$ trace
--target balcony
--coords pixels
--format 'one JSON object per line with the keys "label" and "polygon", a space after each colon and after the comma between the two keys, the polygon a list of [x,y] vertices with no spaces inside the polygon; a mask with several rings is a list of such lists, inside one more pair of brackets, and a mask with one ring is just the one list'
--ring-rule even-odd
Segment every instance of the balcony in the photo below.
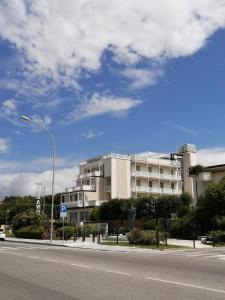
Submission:
{"label": "balcony", "polygon": [[95,185],[81,185],[83,186],[78,186],[67,188],[65,190],[66,193],[81,191],[95,191],[96,189]]}
{"label": "balcony", "polygon": [[64,202],[64,203],[67,207],[68,208],[78,207],[82,207],[83,205],[82,200],[78,200],[80,201],[76,201]]}
{"label": "balcony", "polygon": [[179,175],[164,174],[148,172],[144,171],[133,171],[132,174],[133,177],[147,178],[158,179],[166,180],[179,181],[181,180],[181,176]]}
{"label": "balcony", "polygon": [[143,193],[158,194],[167,194],[171,195],[172,194],[177,195],[181,193],[181,190],[174,189],[158,188],[154,188],[142,186],[138,186],[135,188],[136,187],[132,187],[132,192],[137,193],[135,192],[139,193]]}
{"label": "balcony", "polygon": [[99,170],[96,170],[94,171],[82,174],[77,175],[77,179],[82,179],[92,177],[98,177],[103,176],[103,172]]}

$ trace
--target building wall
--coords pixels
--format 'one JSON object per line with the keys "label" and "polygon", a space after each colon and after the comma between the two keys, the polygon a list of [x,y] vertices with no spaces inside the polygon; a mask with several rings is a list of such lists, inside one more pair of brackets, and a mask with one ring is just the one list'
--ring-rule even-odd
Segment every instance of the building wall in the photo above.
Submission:
{"label": "building wall", "polygon": [[111,198],[129,198],[131,195],[131,190],[130,183],[131,177],[130,164],[130,160],[128,159],[111,158]]}

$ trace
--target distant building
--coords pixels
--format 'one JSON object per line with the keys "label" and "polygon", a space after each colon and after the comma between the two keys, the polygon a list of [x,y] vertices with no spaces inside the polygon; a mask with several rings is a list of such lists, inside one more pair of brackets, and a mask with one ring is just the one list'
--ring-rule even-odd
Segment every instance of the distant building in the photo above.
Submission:
{"label": "distant building", "polygon": [[61,196],[61,203],[67,204],[68,210],[68,221],[77,221],[77,224],[89,220],[90,211],[96,206],[113,198],[122,198],[124,199],[132,197],[136,198],[153,195],[155,197],[162,195],[178,195],[185,191],[193,195],[193,178],[188,176],[189,167],[196,165],[196,149],[194,145],[186,144],[180,148],[176,153],[167,154],[148,152],[139,153],[131,155],[116,154],[112,153],[89,159],[81,163],[79,167],[79,173],[75,181],[74,186],[67,188]]}
{"label": "distant building", "polygon": [[198,197],[202,194],[203,194],[207,187],[210,183],[217,183],[222,179],[225,177],[225,164],[221,164],[223,165],[215,165],[204,167],[204,170],[197,175],[195,176],[193,176],[193,189],[192,198],[193,196],[195,206],[197,205]]}

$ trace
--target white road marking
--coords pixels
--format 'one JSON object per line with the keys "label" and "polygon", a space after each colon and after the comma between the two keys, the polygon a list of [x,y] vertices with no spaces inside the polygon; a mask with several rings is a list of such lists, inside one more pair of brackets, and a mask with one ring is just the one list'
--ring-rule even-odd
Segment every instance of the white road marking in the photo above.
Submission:
{"label": "white road marking", "polygon": [[58,262],[56,259],[44,258],[45,261],[54,262]]}
{"label": "white road marking", "polygon": [[1,251],[0,253],[11,254],[13,255],[24,256],[23,254],[10,252],[6,251]]}
{"label": "white road marking", "polygon": [[75,264],[74,263],[70,265],[82,268],[88,268],[89,269],[93,267],[85,265]]}
{"label": "white road marking", "polygon": [[16,247],[12,248],[14,247],[2,247],[2,249],[15,250],[21,250],[18,248],[14,248]]}
{"label": "white road marking", "polygon": [[207,291],[215,292],[220,293],[224,293],[225,295],[225,290],[222,290],[210,288],[196,285],[188,284],[180,282],[173,281],[160,279],[158,278],[151,277],[147,277],[145,278],[152,281],[156,281],[168,284],[176,285],[181,286],[192,288],[201,289]]}
{"label": "white road marking", "polygon": [[132,274],[128,273],[117,271],[105,269],[104,271],[117,274],[129,276]]}
{"label": "white road marking", "polygon": [[27,256],[30,258],[36,259],[40,259],[40,257],[36,256]]}

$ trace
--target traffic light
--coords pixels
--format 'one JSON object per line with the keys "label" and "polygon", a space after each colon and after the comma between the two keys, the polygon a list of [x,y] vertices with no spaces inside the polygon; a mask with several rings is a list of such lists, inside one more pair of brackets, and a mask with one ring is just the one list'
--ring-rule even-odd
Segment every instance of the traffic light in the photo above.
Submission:
{"label": "traffic light", "polygon": [[150,207],[151,213],[152,211],[155,215],[156,211],[156,202],[155,201],[151,201],[150,203]]}

